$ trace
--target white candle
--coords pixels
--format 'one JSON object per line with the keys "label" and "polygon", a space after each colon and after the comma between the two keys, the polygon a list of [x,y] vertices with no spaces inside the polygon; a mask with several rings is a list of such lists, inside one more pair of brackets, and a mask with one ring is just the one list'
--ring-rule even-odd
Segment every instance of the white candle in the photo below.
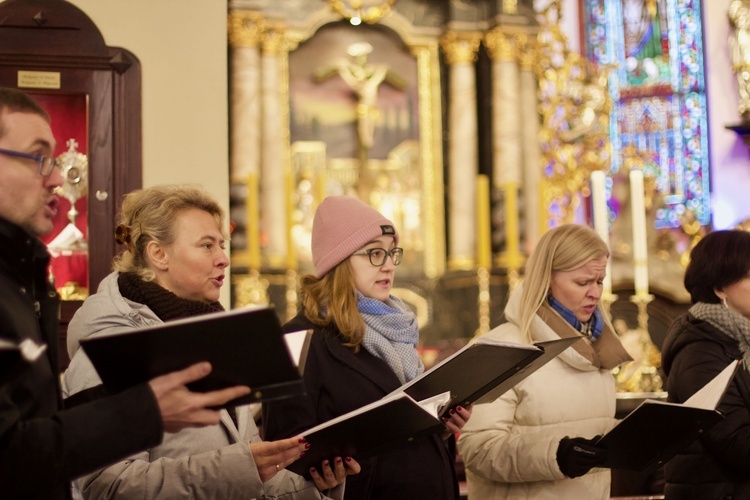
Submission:
{"label": "white candle", "polygon": [[[610,246],[609,225],[609,220],[608,209],[606,199],[605,173],[600,170],[592,171],[590,179],[591,185],[592,209],[594,228],[597,233],[608,246]],[[603,296],[611,295],[612,291],[611,272],[611,250],[607,263],[606,270],[606,274],[603,281]]]}
{"label": "white candle", "polygon": [[643,173],[639,170],[630,170],[631,206],[633,237],[634,281],[635,295],[647,295],[649,287],[648,276],[647,244],[646,221],[644,194]]}

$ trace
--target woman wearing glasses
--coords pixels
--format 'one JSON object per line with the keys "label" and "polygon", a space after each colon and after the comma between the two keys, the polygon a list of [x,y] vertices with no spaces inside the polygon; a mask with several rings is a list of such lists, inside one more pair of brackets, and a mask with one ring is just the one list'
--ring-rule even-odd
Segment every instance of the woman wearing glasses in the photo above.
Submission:
{"label": "woman wearing glasses", "polygon": [[[354,198],[339,196],[326,198],[319,206],[314,217],[312,235],[312,254],[316,274],[303,277],[301,288],[302,309],[295,318],[285,325],[285,331],[314,330],[306,361],[304,375],[307,397],[277,401],[264,405],[264,426],[267,440],[295,435],[316,425],[376,401],[422,373],[423,367],[416,350],[419,332],[415,316],[399,299],[391,295],[396,267],[402,262],[403,250],[397,246],[399,237],[392,223],[374,209]],[[346,480],[345,498],[368,499],[458,498],[458,488],[454,470],[453,433],[458,432],[472,414],[470,409],[458,408],[447,422],[444,434],[423,437],[405,446],[360,461],[361,473]]]}

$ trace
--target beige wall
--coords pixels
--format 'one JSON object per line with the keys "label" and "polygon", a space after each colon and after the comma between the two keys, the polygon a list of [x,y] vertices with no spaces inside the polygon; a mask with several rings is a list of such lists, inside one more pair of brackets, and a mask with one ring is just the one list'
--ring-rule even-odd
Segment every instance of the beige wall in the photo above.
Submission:
{"label": "beige wall", "polygon": [[[99,28],[107,44],[128,49],[141,61],[143,92],[143,181],[145,187],[164,183],[185,182],[201,184],[228,209],[229,176],[228,171],[228,138],[226,2],[219,0],[69,0],[87,14]],[[222,302],[228,305],[229,286],[223,288]]]}

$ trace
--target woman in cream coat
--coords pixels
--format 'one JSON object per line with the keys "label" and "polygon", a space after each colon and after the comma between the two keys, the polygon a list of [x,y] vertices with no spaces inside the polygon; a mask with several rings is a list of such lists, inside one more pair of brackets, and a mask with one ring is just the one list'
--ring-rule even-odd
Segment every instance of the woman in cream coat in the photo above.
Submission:
{"label": "woman in cream coat", "polygon": [[463,429],[457,446],[466,466],[470,499],[607,499],[610,494],[610,470],[598,468],[606,456],[606,451],[596,447],[593,438],[607,432],[615,423],[615,384],[611,369],[630,359],[604,315],[598,309],[609,251],[605,243],[588,227],[570,224],[558,227],[544,234],[528,263],[525,281],[511,296],[505,310],[507,322],[487,333],[489,337],[514,342],[531,343],[578,336],[582,339],[494,402],[475,406],[472,418]]}

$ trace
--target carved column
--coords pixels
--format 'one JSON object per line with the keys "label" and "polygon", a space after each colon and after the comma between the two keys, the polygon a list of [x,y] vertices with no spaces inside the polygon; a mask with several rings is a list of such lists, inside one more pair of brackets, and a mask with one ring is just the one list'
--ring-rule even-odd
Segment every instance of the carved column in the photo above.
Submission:
{"label": "carved column", "polygon": [[494,187],[502,192],[505,203],[505,218],[504,222],[506,246],[503,264],[510,270],[517,270],[521,265],[518,199],[518,190],[521,183],[522,154],[521,147],[521,118],[520,81],[518,61],[518,41],[526,35],[509,33],[497,28],[485,34],[485,42],[492,64],[493,171]]}
{"label": "carved column", "polygon": [[287,228],[285,182],[285,166],[283,160],[284,148],[283,139],[280,66],[279,54],[283,47],[283,30],[278,27],[270,26],[262,34],[261,67],[261,121],[258,125],[261,131],[261,227],[265,237],[265,254],[271,268],[283,268],[287,257]]}
{"label": "carved column", "polygon": [[231,147],[230,169],[233,182],[244,180],[248,174],[259,174],[260,158],[260,101],[259,97],[260,83],[260,46],[264,20],[258,13],[230,12],[228,20],[228,30],[230,50],[230,99],[231,107],[230,111]]}
{"label": "carved column", "polygon": [[230,52],[230,180],[231,184],[245,184],[247,188],[246,206],[247,216],[247,264],[250,269],[259,271],[261,264],[260,254],[259,201],[259,180],[261,151],[260,82],[260,47],[264,21],[259,13],[234,11],[228,14],[228,32]]}
{"label": "carved column", "polygon": [[448,265],[450,269],[470,269],[474,267],[476,247],[476,179],[478,172],[476,75],[475,66],[481,35],[477,33],[448,32],[441,41],[449,69],[449,116],[448,171],[448,201],[449,225],[448,246],[449,250]]}
{"label": "carved column", "polygon": [[546,213],[542,214],[542,203],[540,194],[542,187],[541,183],[542,169],[540,159],[539,136],[540,130],[537,92],[538,86],[533,69],[535,56],[533,39],[527,39],[519,48],[521,108],[525,111],[522,114],[522,127],[523,169],[522,184],[524,199],[525,221],[525,245],[527,253],[531,254],[543,232],[543,220],[546,220]]}

